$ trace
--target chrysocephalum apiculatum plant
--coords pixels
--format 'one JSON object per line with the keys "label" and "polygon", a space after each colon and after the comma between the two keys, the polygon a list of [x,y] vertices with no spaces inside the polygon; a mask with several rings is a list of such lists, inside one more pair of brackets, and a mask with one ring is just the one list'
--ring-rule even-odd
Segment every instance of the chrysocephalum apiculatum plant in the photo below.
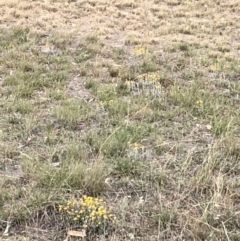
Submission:
{"label": "chrysocephalum apiculatum plant", "polygon": [[59,211],[63,213],[68,219],[70,222],[75,224],[79,227],[86,231],[86,233],[91,233],[91,234],[95,233],[99,234],[100,233],[104,233],[108,228],[112,226],[116,218],[105,206],[103,200],[99,198],[96,198],[85,195],[79,199],[75,199],[69,200],[64,204],[59,206]]}

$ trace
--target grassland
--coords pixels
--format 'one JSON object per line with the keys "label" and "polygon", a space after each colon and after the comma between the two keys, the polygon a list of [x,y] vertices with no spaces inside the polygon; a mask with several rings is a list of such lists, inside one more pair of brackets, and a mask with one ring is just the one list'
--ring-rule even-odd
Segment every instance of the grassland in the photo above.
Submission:
{"label": "grassland", "polygon": [[217,240],[240,241],[240,59],[240,5],[237,0],[226,1],[194,0],[181,1],[171,0],[124,0],[54,1],[0,0],[0,187],[0,240],[65,240],[68,228],[78,230],[78,226],[66,221],[58,207],[68,200],[86,195],[102,199],[117,217],[113,229],[106,234],[93,234],[78,240],[101,240],[118,241],[122,240],[179,241],[213,241]]}

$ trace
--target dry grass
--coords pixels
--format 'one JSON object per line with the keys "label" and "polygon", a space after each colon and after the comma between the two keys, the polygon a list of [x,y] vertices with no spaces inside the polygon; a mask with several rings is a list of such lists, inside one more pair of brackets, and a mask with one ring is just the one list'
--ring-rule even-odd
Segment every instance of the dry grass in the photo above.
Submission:
{"label": "dry grass", "polygon": [[[240,180],[240,137],[239,112],[240,74],[240,28],[239,24],[240,6],[237,0],[229,1],[183,1],[168,0],[112,1],[102,0],[80,1],[4,1],[0,1],[0,104],[0,232],[5,240],[64,240],[68,228],[81,229],[76,223],[66,221],[58,210],[58,206],[73,198],[80,198],[84,194],[102,198],[112,208],[117,220],[113,230],[104,235],[93,234],[84,239],[93,240],[167,240],[225,240],[240,241]],[[11,228],[6,229],[8,221]]]}

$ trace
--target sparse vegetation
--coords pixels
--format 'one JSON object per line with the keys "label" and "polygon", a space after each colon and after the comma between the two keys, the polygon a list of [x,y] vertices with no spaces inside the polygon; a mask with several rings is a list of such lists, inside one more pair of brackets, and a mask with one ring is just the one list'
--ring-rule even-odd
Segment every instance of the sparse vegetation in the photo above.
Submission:
{"label": "sparse vegetation", "polygon": [[81,1],[42,1],[12,0],[1,3],[0,34],[0,239],[8,240],[71,240],[107,240],[111,241],[128,240],[173,240],[225,240],[238,241],[240,236],[240,184],[239,180],[240,172],[240,99],[239,23],[240,7],[237,0],[225,2],[203,0],[199,2],[189,0],[184,2],[172,0],[108,1],[101,0]]}

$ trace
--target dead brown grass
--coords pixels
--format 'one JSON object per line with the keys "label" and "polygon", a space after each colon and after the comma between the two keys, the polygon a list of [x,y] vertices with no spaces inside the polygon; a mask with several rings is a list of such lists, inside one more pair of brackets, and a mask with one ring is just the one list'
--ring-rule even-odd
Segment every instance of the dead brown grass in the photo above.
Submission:
{"label": "dead brown grass", "polygon": [[177,42],[186,41],[191,44],[198,43],[202,45],[206,45],[213,50],[223,47],[227,47],[231,44],[229,55],[234,56],[239,55],[239,30],[240,28],[238,18],[239,8],[239,4],[237,0],[230,1],[222,3],[221,2],[201,1],[200,2],[186,1],[180,4],[173,1],[147,1],[143,0],[139,1],[108,1],[102,0],[96,1],[51,1],[47,0],[41,1],[12,0],[6,2],[2,0],[1,7],[1,16],[0,23],[2,27],[25,26],[33,28],[37,31],[45,33],[52,31],[58,31],[63,33],[76,32],[79,37],[94,33],[94,34],[113,46],[122,44],[129,38],[137,38],[140,43],[151,43],[157,46],[159,50],[167,47]]}

